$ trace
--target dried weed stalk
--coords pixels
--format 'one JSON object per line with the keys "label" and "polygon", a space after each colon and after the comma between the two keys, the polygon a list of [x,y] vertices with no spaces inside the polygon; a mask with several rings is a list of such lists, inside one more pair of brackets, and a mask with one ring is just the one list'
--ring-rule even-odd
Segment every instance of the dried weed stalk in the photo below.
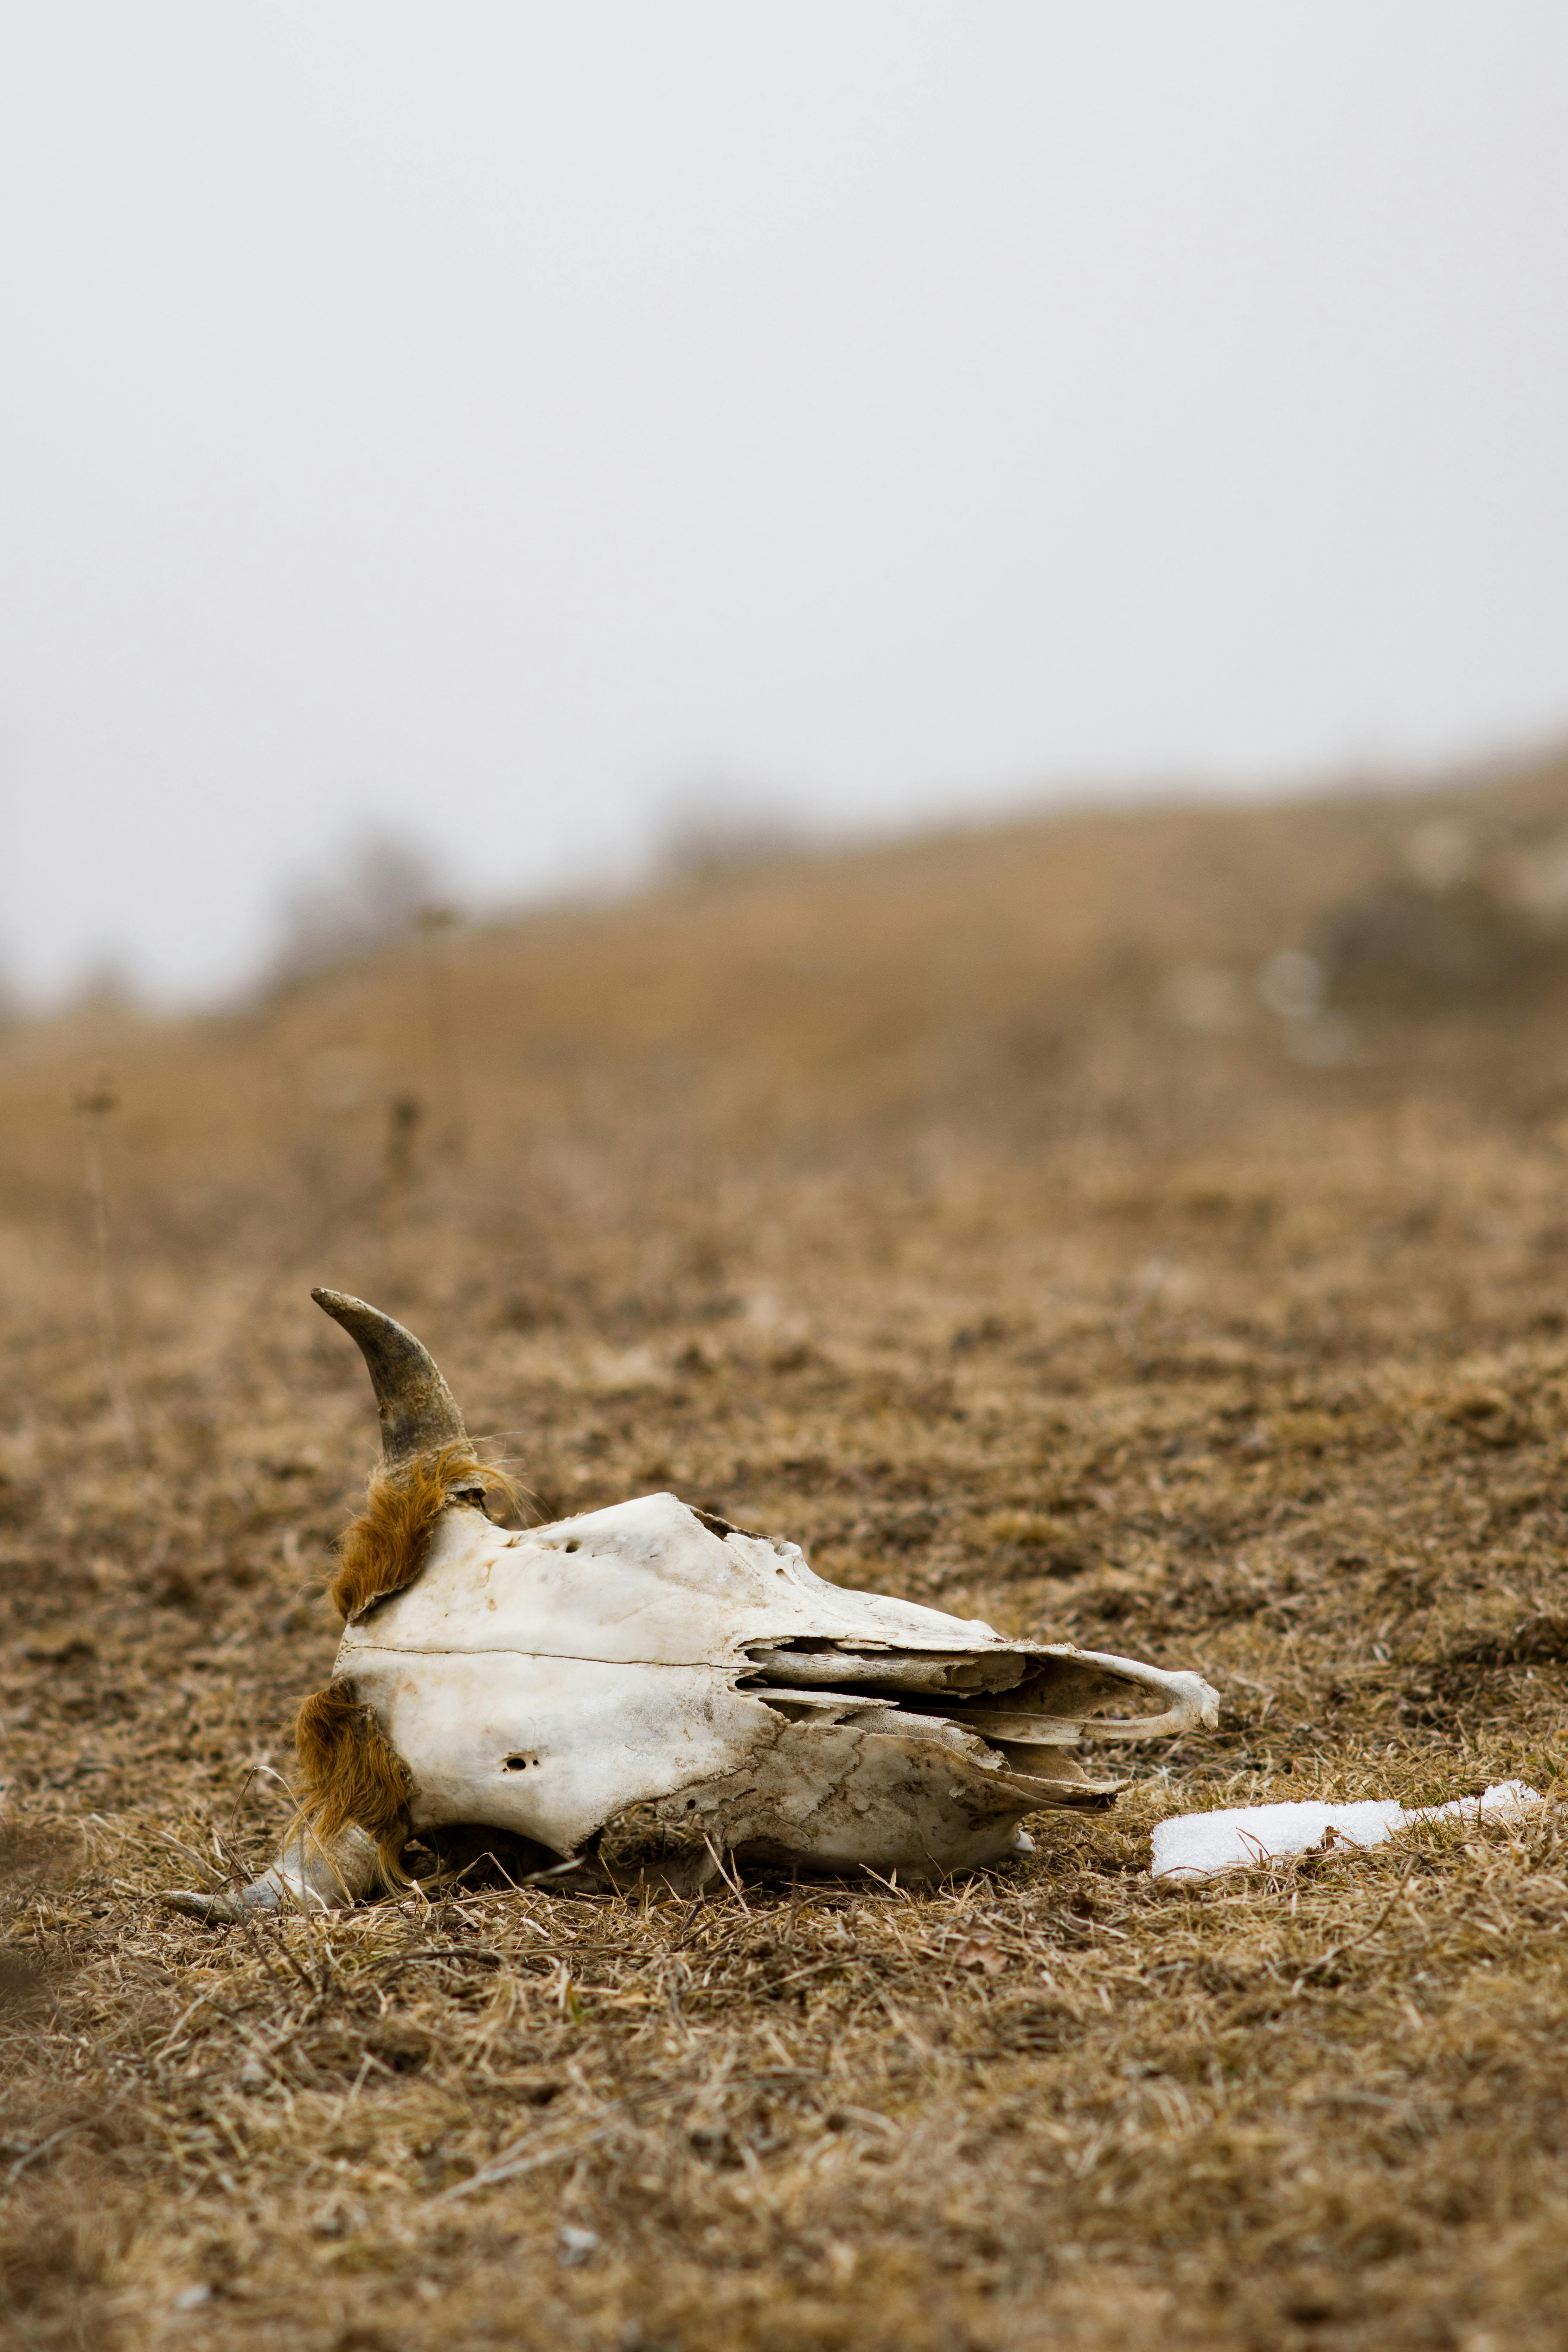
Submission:
{"label": "dried weed stalk", "polygon": [[109,1078],[101,1076],[93,1087],[78,1093],[75,1110],[83,1120],[84,1188],[91,1217],[95,1265],[94,1309],[106,1395],[123,1447],[133,1459],[141,1455],[140,1437],[121,1367],[114,1307],[114,1291],[103,1143],[103,1124],[118,1107],[118,1097]]}

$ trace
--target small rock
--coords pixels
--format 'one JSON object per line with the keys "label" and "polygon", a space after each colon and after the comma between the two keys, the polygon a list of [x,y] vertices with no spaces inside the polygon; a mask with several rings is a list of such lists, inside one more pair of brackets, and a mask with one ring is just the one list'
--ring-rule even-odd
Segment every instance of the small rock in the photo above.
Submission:
{"label": "small rock", "polygon": [[213,2289],[208,2284],[199,2283],[184,2290],[174,2299],[173,2308],[177,2314],[192,2311],[202,2306],[212,2298]]}
{"label": "small rock", "polygon": [[598,2248],[600,2242],[598,2234],[592,2230],[563,2222],[558,2231],[557,2259],[564,2266],[575,2266],[585,2263]]}
{"label": "small rock", "polygon": [[240,2068],[237,2078],[240,2084],[247,2088],[257,2088],[265,2084],[268,2079],[267,2069],[256,2057],[247,2058]]}

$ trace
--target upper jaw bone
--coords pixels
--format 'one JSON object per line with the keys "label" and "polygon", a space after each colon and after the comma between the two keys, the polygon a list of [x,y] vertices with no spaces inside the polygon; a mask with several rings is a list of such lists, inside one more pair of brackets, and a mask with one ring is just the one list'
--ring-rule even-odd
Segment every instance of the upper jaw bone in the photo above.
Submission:
{"label": "upper jaw bone", "polygon": [[1219,1695],[1199,1675],[1190,1671],[1168,1671],[1116,1654],[1080,1651],[1077,1656],[1123,1679],[1160,1694],[1170,1702],[1164,1713],[1118,1719],[1077,1717],[1077,1728],[1096,1739],[1128,1740],[1172,1737],[1197,1727],[1215,1729],[1218,1723]]}

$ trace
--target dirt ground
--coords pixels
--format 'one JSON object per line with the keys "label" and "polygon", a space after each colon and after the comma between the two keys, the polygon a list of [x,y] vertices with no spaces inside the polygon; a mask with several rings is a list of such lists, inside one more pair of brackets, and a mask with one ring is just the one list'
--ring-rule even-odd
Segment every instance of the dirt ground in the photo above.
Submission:
{"label": "dirt ground", "polygon": [[[420,935],[203,1022],[155,1024],[107,1003],[0,1035],[0,1559],[5,1564],[0,2326],[18,2345],[411,2352],[436,2346],[968,2352],[1560,2347],[1568,2337],[1568,1855],[1553,1803],[1521,1828],[1425,1833],[1172,1892],[1148,1878],[1150,1823],[1173,1811],[1313,1793],[1450,1799],[1510,1776],[1561,1789],[1568,1680],[1568,761],[1419,793],[1057,820],[751,869],[694,871],[619,905]],[[210,1931],[160,1906],[157,1891],[263,1858],[287,1813],[291,1710],[331,1670],[330,1554],[374,1455],[374,1412],[358,1357],[308,1298],[312,1282],[361,1293],[414,1326],[542,1518],[658,1487],[801,1541],[823,1574],[1206,1675],[1225,1697],[1217,1735],[1131,1751],[1135,1785],[1101,1820],[1040,1819],[1033,1860],[932,1890],[761,1879],[693,1906],[459,1885],[331,1918]]]}

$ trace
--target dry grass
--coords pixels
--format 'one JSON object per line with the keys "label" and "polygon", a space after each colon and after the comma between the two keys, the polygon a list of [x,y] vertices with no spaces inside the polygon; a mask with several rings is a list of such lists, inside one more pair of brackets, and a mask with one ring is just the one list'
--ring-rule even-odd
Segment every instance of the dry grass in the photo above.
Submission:
{"label": "dry grass", "polygon": [[[1394,869],[1418,808],[1375,803],[1058,824],[702,881],[596,916],[563,912],[467,940],[453,961],[467,1149],[421,1159],[405,1105],[428,1065],[419,944],[223,1022],[14,1033],[0,1061],[0,1542],[5,1569],[2,2324],[21,2345],[358,2347],[1556,2347],[1568,2333],[1568,2116],[1562,2083],[1568,1862],[1556,1816],[1163,1892],[1146,1877],[1148,1822],[1191,1805],[1315,1792],[1448,1798],[1509,1774],[1559,1785],[1568,1683],[1563,1457],[1568,1444],[1568,987],[1550,953],[1486,996],[1396,988],[1294,1025],[1259,1010],[1244,983],[1267,953],[1326,935]],[[800,1537],[823,1572],[1207,1673],[1227,1702],[1219,1735],[1142,1758],[1140,1791],[1104,1824],[1046,1820],[1033,1862],[916,1898],[873,1885],[759,1883],[691,1906],[452,1885],[320,1923],[206,1930],[158,1906],[157,1887],[258,1863],[288,1814],[286,1727],[335,1646],[324,1591],[374,1444],[358,1356],[307,1299],[315,1280],[377,1299],[427,1339],[486,1451],[508,1455],[543,1515],[668,1484],[701,1505]],[[102,1120],[120,1353],[143,1458],[126,1454],[103,1372],[73,1097],[108,1062],[122,1108]],[[1536,835],[1568,819],[1563,768],[1472,790],[1478,824]]]}

